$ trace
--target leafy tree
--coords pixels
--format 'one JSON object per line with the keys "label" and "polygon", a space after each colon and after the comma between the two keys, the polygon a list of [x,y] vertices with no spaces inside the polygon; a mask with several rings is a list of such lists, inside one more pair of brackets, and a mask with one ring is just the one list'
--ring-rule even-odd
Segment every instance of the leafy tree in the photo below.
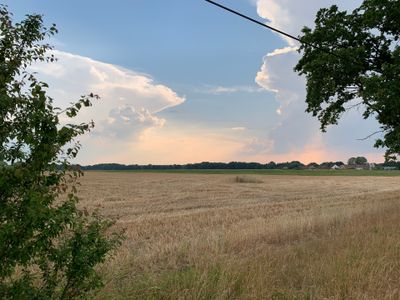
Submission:
{"label": "leafy tree", "polygon": [[355,161],[356,163],[356,164],[360,165],[364,165],[368,163],[368,160],[364,157],[357,157]]}
{"label": "leafy tree", "polygon": [[364,165],[368,163],[368,162],[367,158],[363,157],[352,157],[348,159],[348,165]]}
{"label": "leafy tree", "polygon": [[53,107],[53,101],[47,94],[47,84],[38,80],[29,70],[29,66],[35,61],[50,62],[55,60],[54,56],[46,52],[52,48],[43,41],[57,32],[55,25],[48,28],[44,27],[41,15],[28,15],[22,22],[13,24],[11,14],[5,6],[0,6],[0,299],[66,299],[79,298],[103,284],[94,267],[105,260],[109,252],[121,242],[121,233],[110,232],[111,221],[77,208],[76,181],[82,172],[72,169],[69,160],[77,156],[80,146],[74,139],[92,128],[93,123],[72,124],[62,125],[59,120],[60,115],[64,114],[72,119],[82,107],[89,106],[96,95],[83,96],[80,100],[64,110]]}
{"label": "leafy tree", "polygon": [[345,111],[358,106],[363,107],[363,118],[375,117],[380,124],[383,138],[377,140],[374,146],[387,148],[385,156],[387,160],[397,160],[400,151],[400,47],[398,43],[400,36],[400,0],[364,0],[360,7],[351,12],[340,11],[336,5],[321,9],[317,14],[315,21],[315,29],[304,27],[301,38],[302,44],[299,50],[304,54],[294,69],[301,74],[305,74],[307,81],[307,111],[319,118],[323,132],[329,124],[336,124]]}
{"label": "leafy tree", "polygon": [[348,165],[356,165],[357,164],[356,159],[355,157],[352,157],[348,159]]}
{"label": "leafy tree", "polygon": [[302,162],[297,161],[293,161],[289,163],[288,166],[289,169],[300,169],[304,167],[304,164],[300,163]]}
{"label": "leafy tree", "polygon": [[319,166],[319,164],[315,162],[312,162],[310,163],[306,166],[308,169],[317,169]]}

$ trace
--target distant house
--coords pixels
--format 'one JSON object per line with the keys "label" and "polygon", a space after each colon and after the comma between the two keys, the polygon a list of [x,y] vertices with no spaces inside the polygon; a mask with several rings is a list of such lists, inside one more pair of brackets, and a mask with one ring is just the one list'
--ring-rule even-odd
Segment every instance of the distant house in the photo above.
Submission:
{"label": "distant house", "polygon": [[331,168],[331,169],[336,170],[338,170],[342,168],[337,165],[335,163]]}

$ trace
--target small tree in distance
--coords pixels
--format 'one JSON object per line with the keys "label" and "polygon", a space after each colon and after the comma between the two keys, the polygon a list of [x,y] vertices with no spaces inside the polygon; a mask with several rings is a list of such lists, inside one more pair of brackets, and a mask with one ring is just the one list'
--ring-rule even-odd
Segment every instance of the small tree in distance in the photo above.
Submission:
{"label": "small tree in distance", "polygon": [[348,159],[348,165],[364,165],[368,163],[368,162],[367,158],[360,156],[362,157],[352,157]]}
{"label": "small tree in distance", "polygon": [[0,299],[65,299],[80,298],[91,291],[101,286],[102,282],[95,270],[97,264],[105,261],[109,252],[120,244],[122,237],[121,233],[113,233],[108,231],[113,222],[102,218],[97,214],[78,209],[75,183],[81,172],[73,169],[69,161],[77,155],[81,145],[73,139],[93,128],[93,123],[71,124],[61,125],[58,118],[62,113],[71,118],[75,117],[81,108],[92,105],[90,101],[99,97],[92,94],[83,97],[64,110],[53,107],[53,100],[46,94],[47,84],[38,80],[27,68],[35,61],[51,62],[55,60],[55,56],[46,54],[51,47],[43,42],[46,37],[54,35],[57,31],[54,25],[49,28],[44,27],[41,15],[28,15],[22,22],[13,24],[11,14],[5,6],[0,6]]}
{"label": "small tree in distance", "polygon": [[368,163],[368,162],[367,158],[363,157],[357,157],[356,160],[356,164],[359,165],[364,165]]}

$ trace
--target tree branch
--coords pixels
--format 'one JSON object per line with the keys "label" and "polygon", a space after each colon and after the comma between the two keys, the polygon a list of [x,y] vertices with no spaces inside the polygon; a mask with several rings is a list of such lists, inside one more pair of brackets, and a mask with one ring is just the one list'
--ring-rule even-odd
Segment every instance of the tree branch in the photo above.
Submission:
{"label": "tree branch", "polygon": [[362,102],[362,100],[361,102],[351,105],[347,107],[344,108],[347,110],[349,110],[359,106],[364,103]]}
{"label": "tree branch", "polygon": [[364,138],[358,139],[356,140],[362,141],[366,140],[375,135],[379,133],[383,133],[384,131],[385,130],[380,130],[378,131],[377,131],[371,134]]}

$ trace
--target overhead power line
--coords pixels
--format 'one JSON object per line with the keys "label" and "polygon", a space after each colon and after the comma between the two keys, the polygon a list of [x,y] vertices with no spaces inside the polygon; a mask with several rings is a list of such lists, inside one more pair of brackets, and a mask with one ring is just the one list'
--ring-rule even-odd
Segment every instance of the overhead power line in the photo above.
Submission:
{"label": "overhead power line", "polygon": [[281,30],[275,28],[259,21],[255,19],[241,13],[211,0],[205,0],[205,1],[218,7],[229,12],[239,16],[252,22],[269,29],[280,34],[295,40],[301,43],[307,44],[309,44],[305,42],[300,40],[299,38],[292,35]]}
{"label": "overhead power line", "polygon": [[[344,57],[343,57],[327,49],[325,49],[318,45],[303,41],[299,38],[292,35],[283,31],[268,25],[248,16],[241,13],[237,11],[222,5],[214,1],[210,0],[205,0],[205,1],[218,7],[233,14],[237,15],[247,20],[257,24],[270,30],[278,33],[285,36],[297,41],[302,44],[318,49],[324,52],[332,55],[340,59],[349,59]],[[353,60],[355,63],[359,64],[359,62],[357,61]]]}

